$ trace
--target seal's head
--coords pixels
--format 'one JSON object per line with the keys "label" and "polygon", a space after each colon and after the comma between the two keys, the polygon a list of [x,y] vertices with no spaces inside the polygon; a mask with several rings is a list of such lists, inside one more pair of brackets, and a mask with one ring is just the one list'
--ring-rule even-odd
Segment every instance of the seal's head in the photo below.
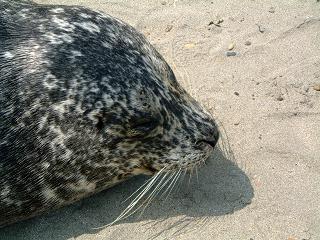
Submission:
{"label": "seal's head", "polygon": [[[96,116],[96,123],[101,135],[114,147],[108,147],[111,151],[120,155],[119,161],[123,161],[133,168],[135,173],[152,173],[164,168],[168,170],[189,169],[208,158],[218,140],[219,133],[215,121],[205,111],[178,83],[171,69],[153,48],[148,54],[137,56],[140,67],[136,66],[129,70],[120,69],[133,74],[131,79],[124,78],[120,81],[115,81],[107,77],[104,80],[107,87],[103,93],[108,98],[107,106],[102,103],[102,107]],[[124,66],[130,66],[129,60]]]}
{"label": "seal's head", "polygon": [[104,79],[105,85],[110,87],[105,89],[104,93],[108,101],[100,104],[101,108],[95,115],[97,128],[107,144],[111,144],[109,152],[122,157],[118,161],[127,163],[131,167],[143,170],[157,171],[164,167],[168,170],[191,167],[209,156],[218,140],[218,129],[213,119],[180,87],[168,65],[158,56],[158,61],[152,64],[152,59],[144,58],[142,67],[138,68],[142,73],[130,79],[123,79],[123,81],[113,81],[108,78]]}

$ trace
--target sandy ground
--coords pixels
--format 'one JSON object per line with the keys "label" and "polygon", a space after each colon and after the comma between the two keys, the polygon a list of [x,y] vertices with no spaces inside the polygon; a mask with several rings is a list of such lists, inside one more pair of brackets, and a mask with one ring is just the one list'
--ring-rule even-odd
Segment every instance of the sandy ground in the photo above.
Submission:
{"label": "sandy ground", "polygon": [[[266,1],[250,0],[238,1],[224,0],[220,1],[126,0],[63,0],[38,0],[43,3],[78,4],[109,13],[131,24],[144,33],[171,65],[183,86],[200,102],[209,109],[225,128],[228,138],[224,135],[224,143],[229,142],[230,148],[221,146],[205,167],[200,170],[198,182],[194,175],[190,184],[186,181],[181,183],[171,197],[154,201],[142,216],[136,215],[113,226],[95,230],[111,222],[126,205],[120,203],[145,181],[144,177],[133,179],[83,201],[49,214],[1,229],[0,239],[61,239],[94,240],[117,239],[247,239],[283,239],[287,240],[320,239],[320,91],[315,90],[320,81],[320,3],[315,0],[276,0]],[[233,43],[236,56],[226,56],[226,52]]]}

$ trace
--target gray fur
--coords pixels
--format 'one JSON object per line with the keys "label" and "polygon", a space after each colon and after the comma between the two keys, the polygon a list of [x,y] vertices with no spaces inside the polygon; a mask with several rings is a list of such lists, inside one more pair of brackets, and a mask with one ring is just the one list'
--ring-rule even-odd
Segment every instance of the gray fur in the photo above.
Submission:
{"label": "gray fur", "polygon": [[155,173],[164,167],[168,170],[183,169],[189,168],[210,155],[218,139],[218,131],[214,120],[181,88],[169,66],[157,51],[132,27],[110,16],[95,12],[82,7],[75,7],[38,5],[29,1],[0,1],[0,227],[70,203],[107,188],[134,175]]}

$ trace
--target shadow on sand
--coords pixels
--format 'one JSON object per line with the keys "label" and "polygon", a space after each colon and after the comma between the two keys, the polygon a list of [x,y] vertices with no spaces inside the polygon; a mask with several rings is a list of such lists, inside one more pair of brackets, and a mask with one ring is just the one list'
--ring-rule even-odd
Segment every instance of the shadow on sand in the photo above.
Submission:
{"label": "shadow on sand", "polygon": [[[195,173],[189,182],[188,175],[178,184],[168,198],[156,198],[140,217],[139,212],[127,219],[117,223],[114,225],[133,222],[147,221],[147,228],[158,229],[150,239],[156,239],[163,234],[173,236],[188,232],[205,226],[215,216],[220,216],[232,213],[243,208],[250,203],[254,195],[252,186],[248,177],[233,161],[228,160],[217,147],[214,154],[214,158],[209,159],[206,165],[199,169],[198,174],[198,181]],[[100,232],[96,228],[102,227],[113,221],[127,205],[120,203],[146,181],[147,177],[139,176],[105,191],[67,207],[63,208],[42,216],[9,226],[0,230],[0,239],[5,240],[36,239],[65,240],[85,234],[94,234]],[[170,217],[176,217],[178,220],[173,221],[163,224]],[[156,227],[157,224],[161,224],[161,227]]]}

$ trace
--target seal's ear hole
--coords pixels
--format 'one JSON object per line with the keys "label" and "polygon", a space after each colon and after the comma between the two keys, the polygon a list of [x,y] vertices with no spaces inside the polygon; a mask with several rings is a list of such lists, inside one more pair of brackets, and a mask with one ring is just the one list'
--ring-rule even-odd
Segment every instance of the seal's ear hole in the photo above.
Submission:
{"label": "seal's ear hole", "polygon": [[145,90],[141,89],[143,90],[140,90],[140,95],[145,95],[146,94]]}

